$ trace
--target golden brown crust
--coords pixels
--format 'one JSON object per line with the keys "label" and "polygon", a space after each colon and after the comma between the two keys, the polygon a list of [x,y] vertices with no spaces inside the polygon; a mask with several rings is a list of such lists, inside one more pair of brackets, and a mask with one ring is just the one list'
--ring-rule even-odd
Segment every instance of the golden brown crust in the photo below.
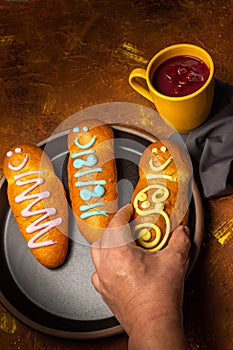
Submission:
{"label": "golden brown crust", "polygon": [[[68,164],[68,182],[71,201],[73,211],[77,225],[82,235],[91,243],[100,238],[117,210],[118,204],[118,198],[116,185],[117,181],[116,167],[114,155],[114,137],[113,132],[110,126],[101,124],[98,120],[88,120],[78,124],[70,133],[68,137],[68,146],[70,154]],[[99,214],[94,215],[95,211],[100,211]],[[94,181],[94,184],[89,184],[88,181]],[[84,152],[84,154],[77,155],[78,152]],[[100,195],[103,191],[104,195]]]}
{"label": "golden brown crust", "polygon": [[[165,245],[171,231],[179,224],[187,224],[188,216],[188,193],[192,170],[191,162],[185,150],[173,141],[164,140],[158,141],[150,145],[144,152],[141,158],[139,166],[139,180],[132,197],[132,202],[135,209],[133,220],[133,226],[138,244],[155,251],[160,249]],[[138,234],[144,235],[144,239],[138,239]],[[160,232],[162,236],[159,238]]]}
{"label": "golden brown crust", "polygon": [[[66,257],[68,248],[68,239],[67,235],[68,229],[68,208],[64,189],[62,183],[55,175],[52,163],[46,153],[42,151],[39,147],[29,144],[21,144],[14,147],[8,152],[4,160],[3,168],[8,184],[8,200],[20,231],[27,243],[31,246],[33,237],[44,229],[44,233],[34,241],[35,246],[30,249],[37,260],[43,265],[49,268],[53,268],[57,267],[63,263]],[[57,212],[53,215],[49,216],[46,212],[47,208],[54,208]],[[37,227],[34,232],[28,233],[30,225]],[[45,223],[51,227],[42,227],[38,227]],[[51,220],[57,220],[55,225],[51,225]],[[42,178],[43,183],[39,184],[39,178]],[[52,241],[56,244],[48,244],[48,241]],[[43,212],[35,213],[40,210]],[[39,247],[40,242],[43,246]],[[32,199],[27,197],[33,196]],[[28,207],[33,203],[31,208]]]}

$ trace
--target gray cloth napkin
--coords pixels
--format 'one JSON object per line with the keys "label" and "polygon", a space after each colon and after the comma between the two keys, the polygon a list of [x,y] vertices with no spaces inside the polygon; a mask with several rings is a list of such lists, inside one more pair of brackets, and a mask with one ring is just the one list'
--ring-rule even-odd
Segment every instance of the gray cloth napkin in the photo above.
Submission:
{"label": "gray cloth napkin", "polygon": [[194,175],[203,196],[207,198],[233,193],[233,88],[227,84],[222,83],[216,80],[214,98],[212,109],[208,120],[200,126],[189,133],[185,139],[186,145],[193,163]]}

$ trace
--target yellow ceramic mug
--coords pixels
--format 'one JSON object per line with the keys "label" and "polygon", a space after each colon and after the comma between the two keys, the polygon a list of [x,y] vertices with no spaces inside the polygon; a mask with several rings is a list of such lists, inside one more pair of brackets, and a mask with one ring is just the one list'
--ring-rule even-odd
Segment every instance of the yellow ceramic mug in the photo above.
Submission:
{"label": "yellow ceramic mug", "polygon": [[[159,114],[179,132],[182,133],[187,133],[201,124],[207,119],[211,108],[214,92],[214,66],[213,61],[209,54],[203,49],[197,46],[189,44],[176,44],[168,47],[157,53],[150,61],[146,69],[137,68],[132,71],[129,77],[129,83],[137,92],[152,102],[153,102]],[[152,84],[152,80],[156,69],[165,61],[173,57],[182,55],[195,57],[204,62],[209,69],[209,77],[203,86],[193,93],[180,97],[169,97],[157,91]],[[142,85],[138,78],[146,79],[147,88]]]}

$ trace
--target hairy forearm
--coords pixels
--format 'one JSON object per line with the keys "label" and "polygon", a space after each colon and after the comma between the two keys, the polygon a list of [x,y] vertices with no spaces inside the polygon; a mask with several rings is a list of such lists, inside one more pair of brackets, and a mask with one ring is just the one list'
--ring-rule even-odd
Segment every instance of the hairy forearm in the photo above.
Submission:
{"label": "hairy forearm", "polygon": [[141,324],[141,328],[139,327],[135,328],[129,335],[129,340],[128,349],[131,350],[186,350],[186,343],[183,329],[182,316],[178,315],[173,315],[168,317],[161,317],[153,320],[148,324]]}

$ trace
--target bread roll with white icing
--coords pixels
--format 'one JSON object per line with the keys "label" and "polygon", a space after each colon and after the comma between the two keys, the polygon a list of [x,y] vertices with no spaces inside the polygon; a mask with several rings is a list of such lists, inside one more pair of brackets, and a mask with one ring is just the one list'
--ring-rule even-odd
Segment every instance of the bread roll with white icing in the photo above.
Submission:
{"label": "bread roll with white icing", "polygon": [[114,136],[112,128],[107,125],[103,125],[100,121],[94,120],[89,120],[81,122],[74,128],[70,132],[68,138],[69,157],[68,164],[68,185],[72,208],[79,231],[84,236],[87,241],[91,243],[100,238],[114,215],[118,208],[117,181],[116,165],[114,155]]}
{"label": "bread roll with white icing", "polygon": [[163,140],[165,141],[158,141],[150,145],[144,152],[140,160],[139,167],[139,179],[132,197],[132,203],[134,207],[134,216],[132,219],[132,226],[135,239],[138,244],[144,248],[153,251],[161,250],[166,244],[172,231],[180,224],[186,225],[188,220],[189,194],[189,188],[192,175],[192,166],[189,156],[183,148],[173,141]]}
{"label": "bread roll with white icing", "polygon": [[64,189],[61,182],[54,172],[53,166],[47,154],[40,148],[31,144],[21,144],[12,148],[8,151],[4,161],[3,168],[5,176],[8,182],[8,186],[7,191],[9,203],[18,226],[18,227],[34,257],[44,266],[50,268],[55,268],[62,264],[66,258],[68,247],[68,239],[67,235],[68,227],[68,207]]}

